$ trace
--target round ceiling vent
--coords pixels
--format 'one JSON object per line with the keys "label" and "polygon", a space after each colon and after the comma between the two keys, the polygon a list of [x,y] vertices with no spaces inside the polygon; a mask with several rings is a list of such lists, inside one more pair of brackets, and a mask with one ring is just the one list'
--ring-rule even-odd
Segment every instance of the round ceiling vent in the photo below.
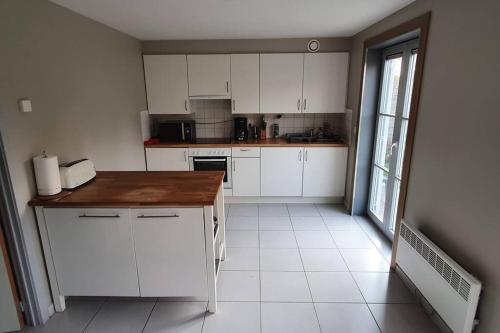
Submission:
{"label": "round ceiling vent", "polygon": [[317,52],[320,48],[320,44],[318,40],[310,40],[308,43],[308,50],[311,52]]}

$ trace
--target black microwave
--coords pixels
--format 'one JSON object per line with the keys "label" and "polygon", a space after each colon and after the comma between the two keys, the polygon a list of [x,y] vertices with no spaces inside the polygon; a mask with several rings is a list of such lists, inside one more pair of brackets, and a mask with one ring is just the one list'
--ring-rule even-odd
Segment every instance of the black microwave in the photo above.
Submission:
{"label": "black microwave", "polygon": [[161,142],[194,142],[196,138],[195,122],[190,120],[186,121],[168,121],[159,123],[157,129],[157,136]]}

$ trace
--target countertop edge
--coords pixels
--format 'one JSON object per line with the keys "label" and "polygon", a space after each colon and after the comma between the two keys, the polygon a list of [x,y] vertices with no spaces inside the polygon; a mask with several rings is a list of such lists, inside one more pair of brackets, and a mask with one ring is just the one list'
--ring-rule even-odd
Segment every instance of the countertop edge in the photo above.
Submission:
{"label": "countertop edge", "polygon": [[213,144],[205,143],[171,143],[149,144],[144,144],[144,148],[208,148],[215,147],[226,148],[249,147],[316,147],[330,147],[349,148],[348,144],[344,143],[299,143],[277,142],[261,142],[256,141],[252,142],[239,143],[237,142],[231,143],[211,143]]}

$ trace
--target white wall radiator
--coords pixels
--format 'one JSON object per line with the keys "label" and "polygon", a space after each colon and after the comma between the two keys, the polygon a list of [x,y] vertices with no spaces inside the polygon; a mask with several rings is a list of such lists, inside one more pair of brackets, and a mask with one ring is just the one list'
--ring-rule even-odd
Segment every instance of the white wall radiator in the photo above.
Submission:
{"label": "white wall radiator", "polygon": [[402,221],[397,249],[396,263],[419,290],[440,316],[454,333],[468,333],[472,331],[482,283],[466,271],[418,230]]}

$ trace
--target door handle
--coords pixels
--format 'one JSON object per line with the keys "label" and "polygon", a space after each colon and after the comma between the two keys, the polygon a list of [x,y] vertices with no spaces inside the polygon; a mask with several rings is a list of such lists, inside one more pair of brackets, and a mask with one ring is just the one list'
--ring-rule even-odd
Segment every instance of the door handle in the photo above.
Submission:
{"label": "door handle", "polygon": [[180,216],[176,214],[170,215],[148,215],[140,214],[142,215],[138,215],[137,218],[145,219],[146,218],[177,218]]}
{"label": "door handle", "polygon": [[300,99],[298,99],[297,104],[297,108],[300,112]]}
{"label": "door handle", "polygon": [[188,109],[187,104],[187,100],[185,100],[184,107],[185,107],[185,111],[189,110]]}
{"label": "door handle", "polygon": [[84,214],[77,216],[80,218],[120,218],[120,216],[119,214],[111,215],[88,215],[84,213]]}
{"label": "door handle", "polygon": [[304,99],[303,108],[304,112],[306,110],[307,100],[308,99]]}
{"label": "door handle", "polygon": [[308,152],[309,151],[305,150],[305,160],[307,163],[308,159]]}
{"label": "door handle", "polygon": [[393,154],[394,150],[394,149],[398,147],[398,143],[397,141],[393,143],[392,144],[390,150],[391,155]]}
{"label": "door handle", "polygon": [[226,81],[226,92],[229,92],[229,81]]}
{"label": "door handle", "polygon": [[302,150],[300,150],[299,153],[299,161],[302,161]]}

